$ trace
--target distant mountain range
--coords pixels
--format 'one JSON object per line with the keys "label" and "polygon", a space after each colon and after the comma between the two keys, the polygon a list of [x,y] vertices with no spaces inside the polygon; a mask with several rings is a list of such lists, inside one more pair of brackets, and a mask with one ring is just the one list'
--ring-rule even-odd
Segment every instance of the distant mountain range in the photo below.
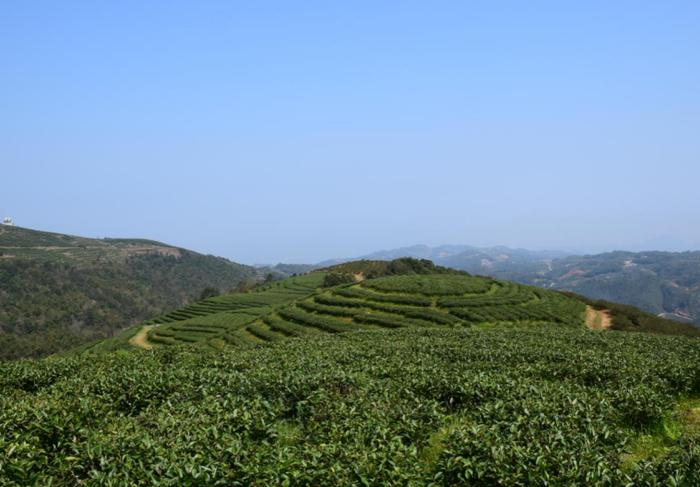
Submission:
{"label": "distant mountain range", "polygon": [[[327,266],[358,259],[389,260],[401,257],[410,257],[428,259],[439,265],[467,271],[473,274],[491,276],[552,289],[572,291],[594,299],[603,299],[633,305],[651,313],[681,321],[690,322],[700,325],[700,252],[624,252],[620,251],[589,255],[574,255],[559,251],[535,251],[498,246],[485,248],[463,245],[446,245],[435,247],[416,245],[408,247],[379,251],[352,259],[336,259],[324,261],[314,265],[293,267],[296,272]],[[284,267],[271,267],[272,271],[284,273]]]}
{"label": "distant mountain range", "polygon": [[152,316],[182,305],[198,297],[205,288],[230,289],[245,279],[260,279],[260,271],[255,268],[154,241],[139,239],[93,239],[39,231],[0,224],[0,359],[43,355],[64,350],[89,341],[110,336],[116,331]]}

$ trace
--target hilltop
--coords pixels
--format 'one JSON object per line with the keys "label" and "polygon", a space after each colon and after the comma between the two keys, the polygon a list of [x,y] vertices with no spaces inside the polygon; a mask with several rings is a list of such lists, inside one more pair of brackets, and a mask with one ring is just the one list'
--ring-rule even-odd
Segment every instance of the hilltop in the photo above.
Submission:
{"label": "hilltop", "polygon": [[108,238],[97,239],[42,231],[19,227],[2,225],[0,229],[0,257],[6,260],[19,259],[27,259],[85,265],[97,264],[107,262],[123,262],[132,257],[146,255],[157,255],[179,258],[186,252],[194,253],[184,249],[148,239]]}
{"label": "hilltop", "polygon": [[425,261],[402,259],[397,262],[364,262],[347,264],[258,286],[252,290],[208,298],[151,319],[117,337],[62,357],[0,364],[0,424],[7,425],[0,441],[0,477],[11,483],[174,485],[544,485],[646,485],[653,484],[698,485],[700,455],[700,340],[686,336],[664,336],[657,333],[700,334],[694,327],[670,321],[676,328],[650,330],[655,334],[614,331],[620,317],[635,317],[642,332],[647,318],[666,321],[637,310],[607,309],[574,295],[443,269]]}
{"label": "hilltop", "polygon": [[[631,305],[651,313],[678,321],[700,324],[700,252],[662,252],[658,251],[636,252],[617,251],[592,255],[574,255],[557,251],[536,251],[499,246],[482,248],[464,245],[446,245],[437,247],[415,246],[379,251],[359,258],[387,260],[406,257],[430,259],[439,265],[469,272],[546,288],[575,292],[595,300],[604,300]],[[313,268],[328,266],[344,260],[331,260],[319,264]]]}
{"label": "hilltop", "polygon": [[405,258],[392,261],[357,261],[340,264],[307,274],[263,285],[244,293],[231,293],[202,300],[146,321],[111,340],[95,345],[95,351],[139,345],[147,348],[195,343],[211,348],[246,347],[275,342],[291,337],[307,337],[316,334],[387,328],[426,327],[477,327],[555,324],[576,328],[586,327],[586,309],[603,314],[610,319],[610,328],[614,330],[639,331],[686,336],[700,336],[700,329],[643,312],[635,308],[616,304],[589,300],[583,297],[485,277],[472,276],[465,272],[437,266],[430,261]]}
{"label": "hilltop", "polygon": [[215,288],[224,291],[236,286],[242,280],[256,277],[259,273],[255,269],[220,258],[153,241],[141,239],[93,239],[0,225],[0,360],[25,356],[38,356],[63,350],[97,339],[108,337],[120,330],[154,315],[182,305],[198,297],[205,288]]}

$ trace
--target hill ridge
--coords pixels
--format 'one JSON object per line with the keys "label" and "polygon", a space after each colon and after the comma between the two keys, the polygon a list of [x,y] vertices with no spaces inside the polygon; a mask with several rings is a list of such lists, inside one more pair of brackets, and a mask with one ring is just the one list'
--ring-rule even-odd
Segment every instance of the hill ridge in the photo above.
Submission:
{"label": "hill ridge", "polygon": [[125,239],[119,238],[95,239],[9,226],[0,226],[0,356],[0,360],[31,356],[38,356],[61,351],[92,341],[102,339],[158,313],[180,306],[196,298],[206,288],[216,288],[217,292],[229,290],[244,280],[261,280],[261,271],[224,259],[145,239]]}

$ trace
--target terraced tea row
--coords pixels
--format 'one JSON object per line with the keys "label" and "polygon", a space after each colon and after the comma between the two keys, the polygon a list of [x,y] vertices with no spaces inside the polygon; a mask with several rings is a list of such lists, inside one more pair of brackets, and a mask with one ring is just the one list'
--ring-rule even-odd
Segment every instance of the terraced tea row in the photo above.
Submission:
{"label": "terraced tea row", "polygon": [[493,281],[489,279],[471,277],[463,275],[441,275],[439,279],[435,279],[434,276],[424,276],[403,275],[382,278],[366,281],[364,286],[378,291],[400,293],[415,294],[433,296],[475,294],[482,294],[488,292],[491,288]]}
{"label": "terraced tea row", "polygon": [[551,323],[582,327],[585,306],[577,300],[554,293],[516,284],[469,276],[435,275],[431,276],[402,276],[374,279],[357,284],[322,290],[277,310],[273,316],[261,316],[244,327],[259,341],[273,342],[289,336],[298,337],[318,332],[335,333],[367,329],[414,327],[468,327],[476,324]]}
{"label": "terraced tea row", "polygon": [[148,321],[144,325],[154,325],[147,334],[149,342],[164,345],[183,343],[205,342],[214,345],[230,344],[238,346],[249,344],[259,343],[255,336],[241,329],[261,315],[268,314],[277,306],[283,305],[313,293],[323,280],[324,273],[313,273],[276,282],[260,288],[255,292],[224,295],[207,299]]}
{"label": "terraced tea row", "polygon": [[325,274],[313,273],[270,285],[257,292],[213,298],[176,311],[146,324],[155,325],[148,331],[148,341],[154,344],[167,345],[198,342],[219,348],[227,345],[242,347],[320,333],[339,333],[348,331],[410,327],[464,327],[486,323],[552,323],[582,326],[585,306],[581,302],[563,295],[513,283],[463,275],[392,276],[324,289],[319,287]]}

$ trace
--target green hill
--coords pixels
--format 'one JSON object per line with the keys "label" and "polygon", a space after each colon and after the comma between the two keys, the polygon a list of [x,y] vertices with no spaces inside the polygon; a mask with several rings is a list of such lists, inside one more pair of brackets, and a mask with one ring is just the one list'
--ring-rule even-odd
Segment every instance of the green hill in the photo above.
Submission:
{"label": "green hill", "polygon": [[[582,297],[484,277],[475,277],[462,272],[436,266],[429,261],[399,259],[394,261],[356,261],[261,286],[250,292],[227,294],[199,301],[154,318],[128,330],[114,339],[94,346],[102,350],[128,347],[129,343],[147,347],[195,343],[213,348],[254,346],[261,343],[280,341],[290,337],[305,337],[320,333],[335,333],[348,331],[416,327],[479,327],[554,324],[575,328],[584,327],[586,306],[611,314],[612,329],[692,336],[700,336],[700,329],[612,303],[594,302]],[[364,275],[377,275],[381,277],[359,281]],[[345,284],[327,287],[329,281],[334,283],[346,280]],[[330,275],[342,278],[329,280]]]}
{"label": "green hill", "polygon": [[547,251],[533,251],[503,247],[481,248],[459,245],[432,247],[418,245],[373,253],[364,258],[388,260],[403,257],[426,258],[440,265],[469,272],[546,288],[575,292],[596,300],[605,300],[630,305],[660,316],[683,322],[690,322],[700,327],[700,251],[676,252],[663,252],[657,251],[635,252],[618,251],[591,255],[568,255],[561,252]]}
{"label": "green hill", "polygon": [[[700,475],[700,340],[692,337],[588,330],[586,317],[602,303],[586,303],[578,297],[508,282],[441,271],[420,261],[402,261],[403,272],[364,280],[358,274],[380,269],[371,262],[329,269],[260,286],[249,292],[229,294],[203,300],[145,322],[118,337],[64,356],[0,364],[0,479],[9,484],[174,485],[699,485]],[[354,281],[325,288],[331,274],[352,275]],[[631,316],[624,307],[611,311],[613,320]]]}
{"label": "green hill", "polygon": [[256,276],[256,270],[221,258],[205,255],[153,241],[137,239],[91,239],[0,225],[0,360],[20,357],[45,355],[109,336],[122,329],[147,318],[182,305],[194,299],[208,286],[224,290],[232,288],[242,280]]}

